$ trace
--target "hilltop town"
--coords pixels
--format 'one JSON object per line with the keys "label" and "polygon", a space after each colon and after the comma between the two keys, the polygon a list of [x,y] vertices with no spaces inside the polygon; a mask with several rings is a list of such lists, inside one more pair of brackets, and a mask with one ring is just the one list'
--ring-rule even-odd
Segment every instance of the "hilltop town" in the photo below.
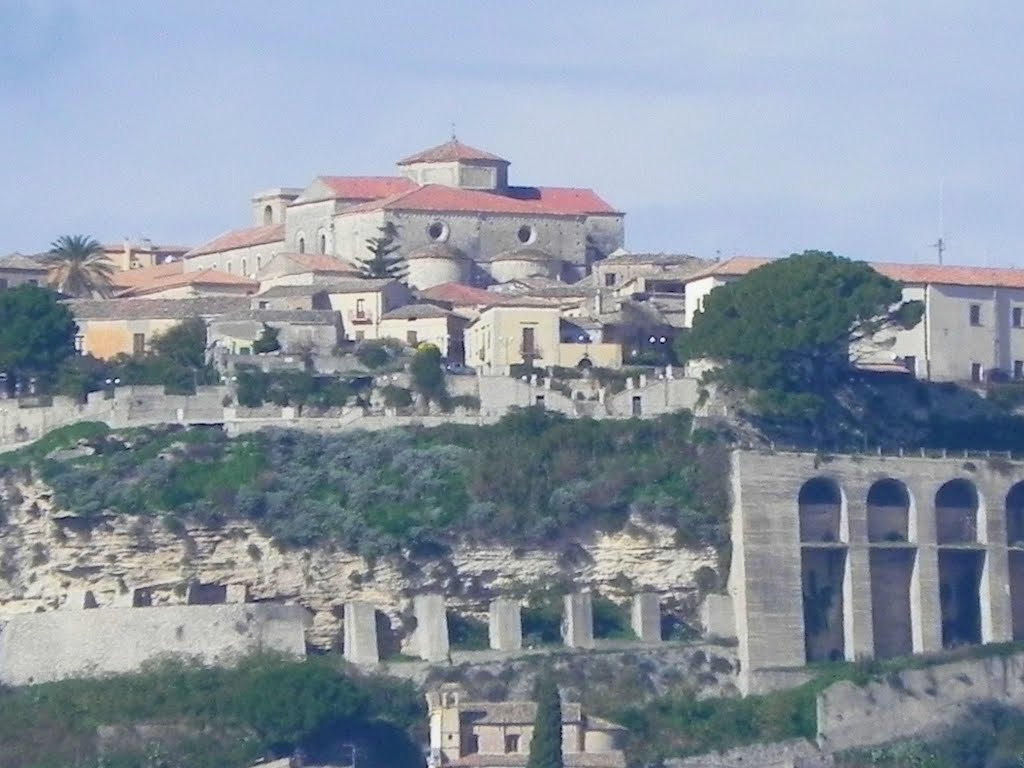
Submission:
{"label": "hilltop town", "polygon": [[[1011,752],[1024,696],[1024,469],[1019,408],[1024,401],[1024,269],[860,262],[813,250],[781,259],[630,252],[623,213],[591,189],[514,185],[508,160],[453,139],[398,161],[395,176],[317,176],[305,187],[277,187],[253,194],[251,223],[192,247],[61,235],[47,252],[0,258],[0,607],[0,692],[20,718],[71,734],[44,757],[57,760],[192,746],[227,765],[289,756],[377,765],[429,766],[525,766],[546,705],[532,702],[535,680],[560,683],[564,763],[573,767],[899,765],[900,749],[943,751],[949,734],[989,728],[991,754]],[[0,740],[28,749],[23,727],[0,716]],[[148,700],[146,685],[171,693]]]}

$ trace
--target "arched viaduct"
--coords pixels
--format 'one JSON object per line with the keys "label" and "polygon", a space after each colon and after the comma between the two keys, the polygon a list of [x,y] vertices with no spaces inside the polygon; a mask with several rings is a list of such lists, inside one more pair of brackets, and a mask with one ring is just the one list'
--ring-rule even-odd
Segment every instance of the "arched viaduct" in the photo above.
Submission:
{"label": "arched viaduct", "polygon": [[751,680],[747,690],[758,690],[758,674],[820,661],[901,656],[969,644],[1024,640],[1024,464],[1002,458],[971,456],[820,456],[816,454],[738,451],[732,456],[732,563],[729,582],[742,667]]}

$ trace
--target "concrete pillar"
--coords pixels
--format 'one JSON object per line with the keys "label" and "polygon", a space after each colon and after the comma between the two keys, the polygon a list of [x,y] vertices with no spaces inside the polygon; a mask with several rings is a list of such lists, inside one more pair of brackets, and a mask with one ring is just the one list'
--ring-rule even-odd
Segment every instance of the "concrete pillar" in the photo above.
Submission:
{"label": "concrete pillar", "polygon": [[376,621],[376,611],[372,604],[360,601],[347,602],[344,607],[343,644],[344,659],[351,663],[361,665],[374,665],[379,663],[379,650]]}
{"label": "concrete pillar", "polygon": [[660,602],[656,593],[640,593],[633,596],[631,612],[631,623],[634,634],[641,642],[658,642],[662,641],[661,632],[661,621]]}
{"label": "concrete pillar", "polygon": [[844,646],[846,659],[874,658],[874,634],[871,595],[870,554],[866,545],[847,548],[845,576],[843,588],[844,608]]}
{"label": "concrete pillar", "polygon": [[648,379],[646,374],[640,374],[639,379],[639,387],[642,388],[646,387],[648,383]]}
{"label": "concrete pillar", "polygon": [[563,642],[568,647],[590,649],[594,648],[592,599],[589,592],[568,594],[564,598],[564,610],[562,628]]}
{"label": "concrete pillar", "polygon": [[414,640],[417,654],[426,661],[443,661],[449,658],[449,632],[443,595],[437,594],[418,595],[414,599],[414,613],[417,623]]}
{"label": "concrete pillar", "polygon": [[668,381],[674,379],[674,373],[672,365],[667,365],[665,369],[665,377]]}
{"label": "concrete pillar", "polygon": [[635,382],[633,378],[629,377],[626,381],[626,390],[633,390],[635,387]]}
{"label": "concrete pillar", "polygon": [[942,619],[939,589],[938,550],[933,546],[919,546],[911,584],[911,609],[913,648],[915,653],[937,652],[942,650]]}
{"label": "concrete pillar", "polygon": [[247,584],[230,584],[226,586],[225,603],[247,603],[249,598],[248,589]]}
{"label": "concrete pillar", "polygon": [[701,623],[705,637],[721,639],[736,639],[737,635],[735,618],[732,599],[730,595],[711,594],[706,596],[701,606]]}
{"label": "concrete pillar", "polygon": [[64,603],[60,607],[65,610],[77,610],[97,608],[97,604],[93,592],[89,590],[76,589],[67,591]]}
{"label": "concrete pillar", "polygon": [[536,387],[538,383],[538,378],[537,374],[531,374],[529,379],[529,383],[531,387]]}
{"label": "concrete pillar", "polygon": [[494,650],[507,651],[518,651],[522,649],[522,637],[521,606],[518,600],[508,598],[497,598],[490,603],[489,610],[489,634],[490,648]]}

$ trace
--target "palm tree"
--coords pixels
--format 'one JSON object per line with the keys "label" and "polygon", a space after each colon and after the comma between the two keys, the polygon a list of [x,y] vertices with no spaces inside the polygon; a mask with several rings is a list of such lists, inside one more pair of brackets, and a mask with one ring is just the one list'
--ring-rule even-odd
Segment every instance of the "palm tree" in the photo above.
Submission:
{"label": "palm tree", "polygon": [[63,235],[53,242],[44,262],[49,269],[48,282],[55,289],[75,297],[106,297],[110,295],[115,265],[107,259],[100,243],[91,237],[80,235]]}

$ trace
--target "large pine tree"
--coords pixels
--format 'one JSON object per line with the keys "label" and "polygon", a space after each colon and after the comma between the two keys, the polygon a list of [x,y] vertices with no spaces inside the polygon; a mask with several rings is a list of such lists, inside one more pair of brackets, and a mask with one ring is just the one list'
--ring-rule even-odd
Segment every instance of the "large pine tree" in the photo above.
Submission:
{"label": "large pine tree", "polygon": [[542,673],[538,678],[535,694],[537,709],[527,768],[563,768],[562,733],[562,716],[561,703],[558,688],[550,673]]}
{"label": "large pine tree", "polygon": [[403,257],[397,253],[401,247],[398,243],[399,235],[397,226],[391,222],[387,222],[378,229],[378,236],[366,239],[366,247],[368,255],[360,258],[359,268],[364,277],[371,278],[387,278],[400,279],[405,276],[406,268]]}

